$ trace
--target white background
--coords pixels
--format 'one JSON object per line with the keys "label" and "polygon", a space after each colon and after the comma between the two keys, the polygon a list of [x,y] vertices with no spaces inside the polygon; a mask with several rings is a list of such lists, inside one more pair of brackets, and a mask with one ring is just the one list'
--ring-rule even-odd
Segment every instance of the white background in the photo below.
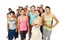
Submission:
{"label": "white background", "polygon": [[[49,6],[51,7],[51,11],[55,14],[59,21],[60,21],[60,14],[59,16],[60,12],[60,5],[59,7],[60,3],[59,5],[60,1],[58,0],[0,0],[0,40],[8,40],[6,39],[7,35],[7,28],[6,23],[7,19],[6,21],[6,15],[8,11],[8,8],[11,7],[15,12],[18,7],[18,6],[22,6],[25,7],[23,6],[28,5],[30,8],[31,5],[40,6],[41,3],[42,5],[43,3],[44,7],[48,5]],[[54,27],[52,32],[51,39],[52,40],[60,40],[60,25],[59,27],[60,22],[56,27]]]}

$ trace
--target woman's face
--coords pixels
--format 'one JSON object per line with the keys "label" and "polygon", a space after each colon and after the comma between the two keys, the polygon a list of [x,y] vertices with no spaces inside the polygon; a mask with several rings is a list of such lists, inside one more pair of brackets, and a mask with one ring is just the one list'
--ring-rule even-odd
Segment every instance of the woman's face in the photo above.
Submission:
{"label": "woman's face", "polygon": [[27,9],[27,8],[24,9],[26,13]]}
{"label": "woman's face", "polygon": [[44,10],[48,13],[50,13],[50,9],[48,8],[47,8]]}
{"label": "woman's face", "polygon": [[12,13],[9,15],[12,17],[14,17],[14,14]]}
{"label": "woman's face", "polygon": [[33,7],[30,8],[32,9],[30,10],[35,11],[35,8]]}
{"label": "woman's face", "polygon": [[13,10],[8,10],[10,12]]}
{"label": "woman's face", "polygon": [[36,10],[35,12],[38,17],[39,13],[38,10],[37,12]]}
{"label": "woman's face", "polygon": [[25,13],[24,10],[21,10],[21,14],[24,14]]}
{"label": "woman's face", "polygon": [[40,7],[40,12],[43,13],[43,9],[41,8]]}

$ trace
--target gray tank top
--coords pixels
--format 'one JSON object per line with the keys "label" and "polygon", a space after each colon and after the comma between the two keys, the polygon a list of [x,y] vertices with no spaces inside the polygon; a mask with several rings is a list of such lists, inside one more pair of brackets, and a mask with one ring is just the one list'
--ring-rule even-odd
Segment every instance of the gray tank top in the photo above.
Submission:
{"label": "gray tank top", "polygon": [[9,29],[13,30],[16,29],[16,19],[10,19],[8,20],[9,28]]}

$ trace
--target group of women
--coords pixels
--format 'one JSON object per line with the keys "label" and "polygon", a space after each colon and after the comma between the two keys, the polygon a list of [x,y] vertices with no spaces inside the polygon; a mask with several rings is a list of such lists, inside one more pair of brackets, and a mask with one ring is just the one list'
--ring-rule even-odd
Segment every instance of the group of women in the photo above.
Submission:
{"label": "group of women", "polygon": [[[21,40],[26,40],[26,35],[28,32],[29,36],[29,39],[27,40],[50,40],[50,36],[52,31],[52,28],[56,26],[59,22],[55,15],[51,12],[51,8],[48,6],[45,7],[45,11],[43,8],[43,4],[42,6],[41,4],[39,8],[38,6],[36,10],[36,8],[33,4],[30,8],[30,10],[28,10],[28,7],[27,4],[25,8],[24,8],[20,6],[18,8],[16,11],[16,15],[15,13],[11,8],[7,9],[10,11],[7,13],[7,26],[8,36],[8,40],[12,40],[14,37],[15,39],[16,40],[17,37],[18,39],[18,34],[20,34],[21,38]],[[53,18],[56,22],[53,26]]]}

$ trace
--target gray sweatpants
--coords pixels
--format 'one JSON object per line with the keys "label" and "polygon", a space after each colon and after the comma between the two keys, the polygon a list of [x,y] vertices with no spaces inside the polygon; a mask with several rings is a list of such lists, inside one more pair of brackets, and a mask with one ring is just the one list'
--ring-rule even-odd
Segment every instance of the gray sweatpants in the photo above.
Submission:
{"label": "gray sweatpants", "polygon": [[50,37],[52,30],[48,30],[44,28],[43,27],[44,39],[45,40],[50,40]]}

